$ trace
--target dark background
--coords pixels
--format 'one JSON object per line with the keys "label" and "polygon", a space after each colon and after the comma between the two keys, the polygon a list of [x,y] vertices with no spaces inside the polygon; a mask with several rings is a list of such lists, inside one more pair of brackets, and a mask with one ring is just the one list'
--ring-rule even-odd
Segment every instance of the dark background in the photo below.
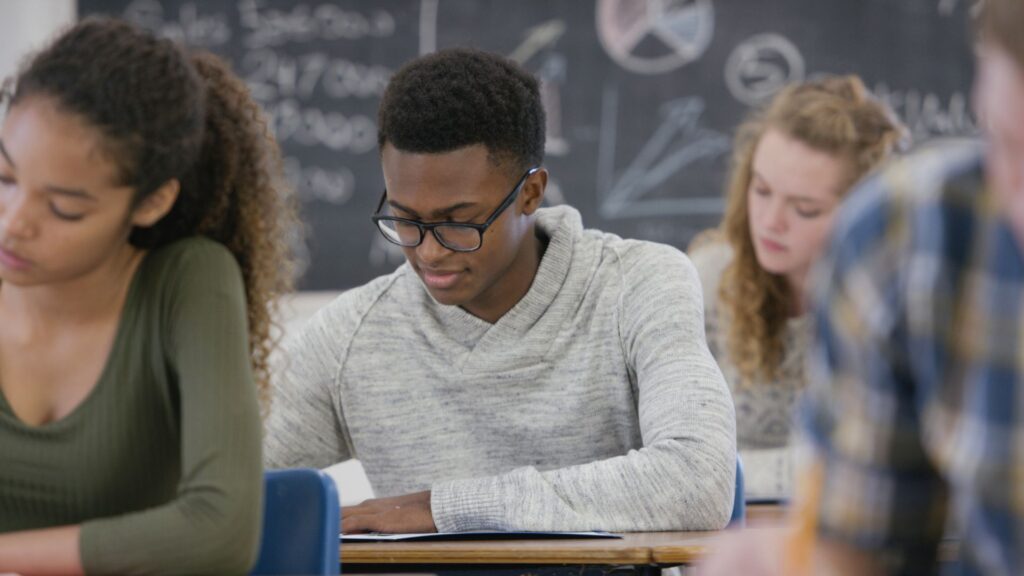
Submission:
{"label": "dark background", "polygon": [[120,16],[228,57],[267,111],[285,154],[288,172],[299,193],[308,237],[294,241],[305,261],[302,289],[335,290],[354,286],[393,269],[403,257],[378,236],[369,219],[383,186],[376,148],[376,108],[389,76],[406,61],[438,48],[468,45],[508,55],[541,78],[548,119],[547,167],[551,173],[548,201],[573,205],[582,212],[585,226],[684,247],[695,232],[716,224],[722,209],[722,191],[732,132],[752,105],[763,101],[787,81],[805,79],[823,73],[858,73],[878,96],[890,103],[912,130],[917,144],[933,136],[970,134],[976,130],[968,99],[973,66],[968,28],[969,0],[460,0],[202,0],[79,0],[79,14],[103,13]]}

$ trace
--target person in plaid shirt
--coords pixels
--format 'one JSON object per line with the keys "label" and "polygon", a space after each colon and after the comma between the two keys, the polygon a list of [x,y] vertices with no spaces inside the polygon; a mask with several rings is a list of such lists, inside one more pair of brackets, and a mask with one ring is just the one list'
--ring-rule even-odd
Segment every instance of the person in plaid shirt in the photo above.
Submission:
{"label": "person in plaid shirt", "polygon": [[913,574],[938,572],[938,545],[948,526],[960,542],[957,571],[967,574],[1024,574],[1024,32],[1024,0],[989,0],[979,5],[979,72],[975,86],[978,115],[987,135],[985,142],[946,143],[923,150],[867,180],[842,208],[829,252],[816,272],[818,281],[812,305],[816,324],[801,418],[808,456],[792,523],[785,533],[749,535],[725,544],[703,573],[866,574]]}

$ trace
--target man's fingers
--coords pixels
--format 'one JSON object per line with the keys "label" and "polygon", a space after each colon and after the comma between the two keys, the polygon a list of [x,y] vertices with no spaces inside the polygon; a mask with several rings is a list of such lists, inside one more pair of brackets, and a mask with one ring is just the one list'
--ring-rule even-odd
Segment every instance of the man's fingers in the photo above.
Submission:
{"label": "man's fingers", "polygon": [[345,534],[350,534],[371,532],[380,531],[375,528],[373,520],[377,517],[375,515],[361,514],[344,518],[341,524],[341,532]]}
{"label": "man's fingers", "polygon": [[341,508],[341,512],[342,518],[346,518],[350,516],[366,514],[372,512],[370,508],[363,505],[357,505],[355,506],[347,506]]}
{"label": "man's fingers", "polygon": [[343,518],[349,515],[353,515],[374,513],[393,508],[393,505],[388,505],[384,500],[378,499],[368,499],[358,504],[342,507],[341,512]]}

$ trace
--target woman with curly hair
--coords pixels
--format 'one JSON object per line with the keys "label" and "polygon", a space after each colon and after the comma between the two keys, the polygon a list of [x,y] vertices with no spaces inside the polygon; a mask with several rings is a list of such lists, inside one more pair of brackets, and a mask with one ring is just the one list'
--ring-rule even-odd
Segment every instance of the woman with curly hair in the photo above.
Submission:
{"label": "woman with curly hair", "polygon": [[854,183],[889,156],[904,138],[905,130],[888,108],[874,99],[857,76],[828,77],[785,88],[763,109],[756,112],[737,130],[723,222],[718,229],[699,234],[688,250],[702,280],[708,343],[732,390],[736,408],[738,449],[745,466],[747,498],[778,498],[788,496],[792,489],[792,464],[788,447],[792,408],[797,394],[804,386],[804,353],[807,347],[810,327],[804,304],[809,269],[829,238],[835,208]]}
{"label": "woman with curly hair", "polygon": [[182,47],[116,20],[88,19],[72,27],[26,64],[6,96],[9,105],[0,140],[0,572],[35,573],[245,573],[253,564],[259,540],[262,484],[260,396],[267,385],[270,318],[276,297],[290,288],[291,270],[282,242],[295,214],[281,186],[278,150],[244,84],[210,53],[187,53]]}

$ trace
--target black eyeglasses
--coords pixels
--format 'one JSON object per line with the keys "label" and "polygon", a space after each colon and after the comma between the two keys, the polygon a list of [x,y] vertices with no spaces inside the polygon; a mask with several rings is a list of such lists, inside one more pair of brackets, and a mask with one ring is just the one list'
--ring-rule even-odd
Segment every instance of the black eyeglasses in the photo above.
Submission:
{"label": "black eyeglasses", "polygon": [[386,188],[372,219],[383,236],[389,241],[400,246],[408,248],[415,247],[421,244],[427,231],[432,232],[438,243],[450,250],[460,252],[474,252],[482,246],[484,233],[501,214],[505,210],[512,204],[521,188],[529,176],[539,170],[539,166],[527,170],[517,182],[512,190],[492,214],[481,224],[457,222],[442,222],[428,223],[397,217],[380,215],[380,211],[384,207],[387,196]]}

